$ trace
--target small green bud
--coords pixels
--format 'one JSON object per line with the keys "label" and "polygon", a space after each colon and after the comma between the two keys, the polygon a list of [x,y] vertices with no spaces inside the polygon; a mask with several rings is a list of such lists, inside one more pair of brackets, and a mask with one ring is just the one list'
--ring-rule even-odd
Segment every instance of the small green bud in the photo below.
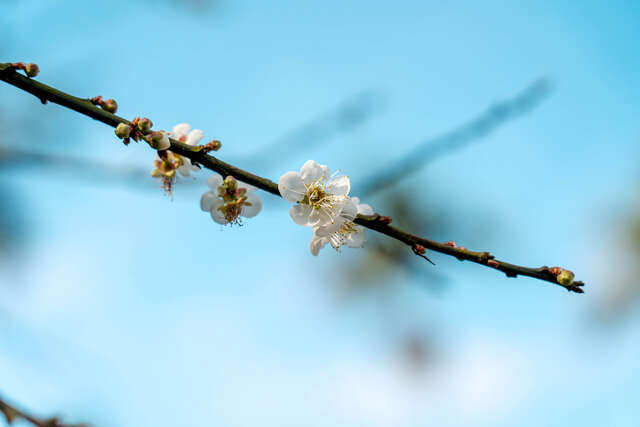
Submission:
{"label": "small green bud", "polygon": [[216,140],[213,140],[203,146],[203,150],[205,153],[211,151],[216,151],[220,149],[222,145],[220,141]]}
{"label": "small green bud", "polygon": [[151,120],[147,118],[142,118],[138,123],[138,128],[141,132],[146,133],[148,133],[151,129],[153,125],[152,121]]}
{"label": "small green bud", "polygon": [[131,127],[125,123],[121,123],[116,127],[115,132],[116,136],[121,139],[128,138],[130,135],[131,131]]}
{"label": "small green bud", "polygon": [[118,106],[117,102],[113,99],[108,99],[102,104],[102,108],[106,111],[110,112],[110,113],[114,114],[117,112]]}
{"label": "small green bud", "polygon": [[223,183],[226,188],[228,192],[234,192],[237,188],[237,180],[232,176],[230,175],[225,178]]}
{"label": "small green bud", "polygon": [[33,63],[29,63],[24,67],[25,72],[28,77],[36,77],[39,73],[39,68],[37,64]]}
{"label": "small green bud", "polygon": [[564,286],[568,286],[572,284],[574,279],[574,273],[568,270],[563,269],[557,276],[556,279],[558,283]]}
{"label": "small green bud", "polygon": [[153,132],[145,138],[153,149],[160,150],[167,150],[170,146],[170,142],[167,133],[163,132]]}

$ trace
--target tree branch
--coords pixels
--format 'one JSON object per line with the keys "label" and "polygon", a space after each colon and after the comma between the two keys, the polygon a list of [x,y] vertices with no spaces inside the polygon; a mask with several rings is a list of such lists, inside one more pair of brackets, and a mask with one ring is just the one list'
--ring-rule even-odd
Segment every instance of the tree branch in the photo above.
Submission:
{"label": "tree branch", "polygon": [[58,418],[55,417],[44,419],[37,418],[22,411],[9,404],[0,397],[0,413],[5,417],[7,424],[11,425],[14,421],[22,419],[37,427],[90,427],[86,424],[73,424],[75,425],[61,423]]}
{"label": "tree branch", "polygon": [[[455,257],[460,260],[466,260],[501,271],[509,277],[515,277],[519,275],[527,276],[558,285],[570,291],[582,293],[583,283],[570,280],[561,280],[560,273],[564,279],[569,272],[559,267],[549,268],[545,266],[538,268],[529,268],[495,260],[493,255],[487,252],[474,252],[450,243],[440,243],[407,233],[390,225],[391,218],[376,214],[371,216],[358,215],[354,222],[358,224],[403,242],[413,250],[416,255],[424,255],[425,248]],[[35,96],[44,103],[48,101],[61,105],[113,127],[121,123],[132,125],[129,121],[99,108],[92,104],[90,100],[76,97],[17,73],[11,64],[0,64],[0,79]],[[231,175],[240,180],[275,195],[280,196],[277,184],[269,179],[261,177],[239,168],[201,151],[201,147],[193,147],[171,138],[170,150],[224,176]]]}

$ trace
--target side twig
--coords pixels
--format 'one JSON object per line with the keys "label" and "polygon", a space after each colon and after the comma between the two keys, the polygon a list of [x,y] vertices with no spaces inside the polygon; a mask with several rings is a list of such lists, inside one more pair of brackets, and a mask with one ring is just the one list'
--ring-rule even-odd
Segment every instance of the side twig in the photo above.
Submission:
{"label": "side twig", "polygon": [[57,417],[43,419],[35,417],[23,411],[16,408],[0,398],[0,412],[4,417],[7,423],[10,425],[15,421],[19,420],[23,420],[37,427],[89,427],[89,424],[67,424],[61,423]]}
{"label": "side twig", "polygon": [[[423,256],[427,249],[455,257],[460,260],[466,260],[501,271],[509,277],[527,276],[561,286],[570,291],[582,293],[583,282],[573,281],[573,273],[558,267],[549,268],[545,266],[538,268],[524,267],[497,260],[488,252],[473,252],[454,244],[440,243],[407,233],[390,225],[391,218],[376,214],[371,216],[358,215],[354,222],[358,224],[403,242],[417,254]],[[129,121],[96,106],[88,99],[76,97],[17,73],[11,64],[0,64],[0,79],[37,97],[43,104],[48,101],[61,105],[113,127],[121,123],[132,125]],[[258,176],[221,160],[202,151],[200,147],[194,147],[170,138],[170,150],[224,176],[231,175],[240,180],[275,195],[280,196],[277,184],[269,179]]]}

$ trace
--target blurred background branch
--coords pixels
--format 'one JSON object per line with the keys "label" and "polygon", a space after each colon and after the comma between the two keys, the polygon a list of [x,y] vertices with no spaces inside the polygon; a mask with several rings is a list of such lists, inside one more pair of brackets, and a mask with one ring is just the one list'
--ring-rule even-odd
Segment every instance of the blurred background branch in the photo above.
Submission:
{"label": "blurred background branch", "polygon": [[442,156],[452,153],[459,149],[488,135],[509,121],[529,113],[551,93],[551,84],[547,78],[542,78],[533,82],[524,90],[512,98],[496,103],[489,107],[487,111],[458,128],[437,137],[426,140],[398,160],[392,160],[365,179],[359,181],[363,183],[356,193],[366,197],[381,191],[405,179],[427,164]]}
{"label": "blurred background branch", "polygon": [[129,186],[144,183],[150,184],[152,180],[144,178],[150,177],[149,170],[131,166],[120,166],[88,159],[84,159],[65,154],[66,155],[17,148],[6,146],[0,146],[0,170],[35,168],[49,169],[53,171],[70,175],[94,182],[103,182],[120,184]]}
{"label": "blurred background branch", "polygon": [[277,168],[286,168],[286,160],[288,156],[301,150],[309,151],[321,143],[325,142],[338,135],[351,132],[382,111],[384,104],[382,97],[373,90],[367,90],[347,98],[334,108],[312,119],[278,139],[265,145],[254,152],[242,157],[242,162],[249,168],[259,167],[264,172]]}

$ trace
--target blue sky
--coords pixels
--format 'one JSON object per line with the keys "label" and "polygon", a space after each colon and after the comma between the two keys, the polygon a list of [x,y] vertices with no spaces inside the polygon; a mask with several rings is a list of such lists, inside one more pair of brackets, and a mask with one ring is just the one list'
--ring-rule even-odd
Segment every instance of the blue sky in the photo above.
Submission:
{"label": "blue sky", "polygon": [[[347,249],[339,255],[327,249],[316,259],[307,252],[310,232],[289,220],[288,203],[264,194],[265,211],[239,228],[221,228],[197,208],[208,172],[201,173],[197,184],[176,187],[173,199],[135,184],[111,186],[35,168],[2,172],[3,181],[19,194],[30,231],[19,261],[0,270],[1,292],[0,364],[1,392],[16,402],[45,414],[54,412],[101,426],[170,425],[336,425],[453,426],[482,425],[635,426],[640,379],[637,317],[614,329],[594,328],[591,313],[606,296],[616,275],[636,261],[624,260],[615,232],[637,199],[640,90],[638,46],[640,42],[640,5],[636,2],[403,2],[392,7],[386,2],[224,2],[203,12],[176,2],[49,3],[2,3],[0,55],[7,60],[35,61],[41,66],[40,80],[79,96],[116,97],[123,117],[149,116],[160,129],[185,121],[224,143],[219,157],[237,162],[363,90],[371,90],[384,106],[362,126],[305,151],[304,141],[268,168],[254,170],[275,179],[311,158],[349,175],[353,183],[425,140],[461,125],[498,100],[513,96],[538,77],[549,77],[555,90],[534,112],[508,123],[484,140],[437,161],[402,183],[422,213],[445,213],[454,226],[447,238],[522,265],[566,265],[587,283],[587,294],[577,295],[528,279],[510,280],[490,270],[433,254],[436,265],[416,264],[448,276],[447,292],[438,298],[412,285],[421,279],[404,272],[394,275],[392,289],[343,302],[334,291],[344,269],[359,258]],[[0,112],[5,135],[21,147],[150,169],[154,155],[142,145],[121,146],[107,127],[59,107],[41,104],[10,86],[0,85]],[[408,377],[396,355],[396,338],[413,327],[433,336],[438,357],[424,378]],[[21,138],[23,125],[33,129]]]}

